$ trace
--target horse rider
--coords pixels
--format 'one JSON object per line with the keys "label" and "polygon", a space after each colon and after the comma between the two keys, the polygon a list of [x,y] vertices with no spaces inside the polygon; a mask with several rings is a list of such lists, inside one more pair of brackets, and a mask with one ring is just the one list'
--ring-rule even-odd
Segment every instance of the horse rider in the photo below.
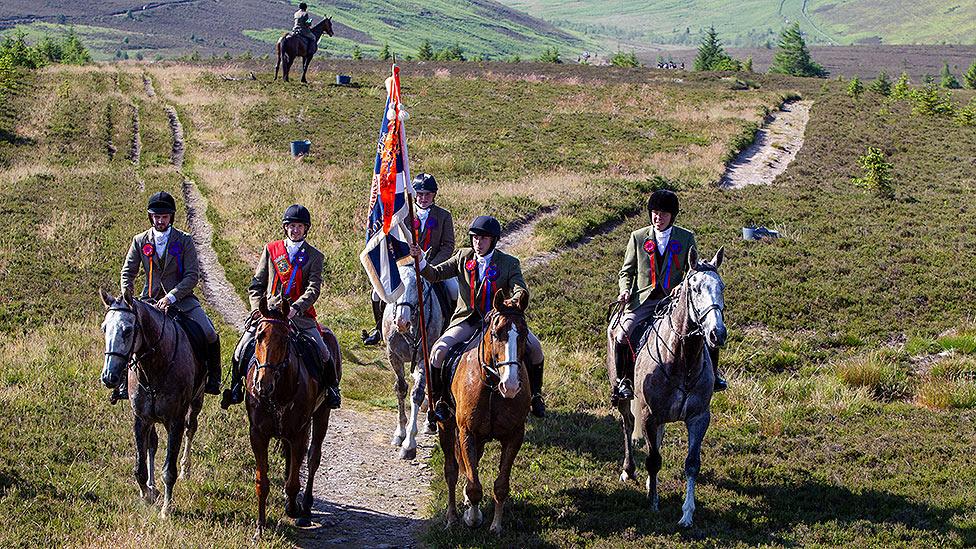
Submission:
{"label": "horse rider", "polygon": [[[491,309],[495,292],[502,292],[509,300],[520,295],[528,302],[529,293],[517,258],[495,249],[501,234],[501,226],[495,217],[481,215],[471,223],[468,233],[471,238],[471,247],[458,249],[450,258],[436,265],[427,262],[420,246],[412,245],[410,252],[413,257],[421,259],[421,275],[432,282],[454,278],[458,282],[460,297],[450,325],[433,346],[431,353],[431,400],[436,402],[432,415],[439,421],[446,421],[453,416],[445,397],[449,389],[449,374],[443,366],[448,354],[454,347],[467,341],[481,330],[484,319]],[[545,417],[545,405],[542,392],[544,357],[541,344],[531,331],[526,335],[530,361],[527,366],[531,395],[531,412],[537,417]]]}
{"label": "horse rider", "polygon": [[316,42],[317,40],[311,29],[312,23],[311,17],[308,12],[308,8],[307,3],[303,2],[299,4],[299,8],[294,14],[294,23],[292,31],[297,35],[303,38],[307,41]]}
{"label": "horse rider", "polygon": [[[439,264],[452,256],[455,250],[455,240],[453,218],[450,212],[435,203],[438,185],[433,175],[422,173],[414,178],[412,182],[416,197],[415,227],[419,236],[418,243],[427,256],[430,263]],[[372,294],[372,308],[375,327],[370,333],[363,331],[363,344],[368,345],[377,345],[382,339],[382,323],[384,306],[375,291]],[[453,306],[458,297],[458,282],[452,278],[435,284],[434,288],[443,306]]]}
{"label": "horse rider", "polygon": [[[653,317],[667,301],[673,290],[681,284],[686,273],[693,267],[698,257],[696,241],[693,232],[673,224],[679,212],[678,197],[674,192],[662,189],[651,194],[647,207],[651,225],[638,229],[630,235],[624,261],[619,274],[619,301],[623,306],[622,310],[612,318],[607,333],[610,353],[616,370],[616,382],[612,384],[611,401],[634,399],[633,378],[638,341],[634,339],[636,328],[643,322]],[[718,372],[718,349],[708,347],[715,376],[715,391],[723,391],[728,385]]]}
{"label": "horse rider", "polygon": [[[221,406],[225,409],[244,400],[244,379],[251,356],[244,356],[249,346],[254,340],[260,316],[259,304],[262,297],[267,299],[271,308],[274,303],[287,298],[291,304],[288,317],[295,329],[315,344],[320,358],[329,356],[318,325],[314,304],[320,295],[321,290],[324,255],[305,240],[312,224],[310,213],[303,205],[295,204],[287,208],[281,220],[284,238],[270,243],[264,248],[253,278],[248,288],[251,311],[249,322],[234,352],[231,388],[224,391]],[[323,362],[326,385],[326,403],[332,410],[341,406],[341,396],[338,383],[338,374],[333,367]]]}
{"label": "horse rider", "polygon": [[[220,338],[206,313],[192,292],[199,280],[199,268],[197,255],[192,236],[173,227],[176,208],[175,198],[163,190],[152,195],[148,201],[147,215],[152,228],[134,236],[122,267],[120,284],[123,294],[131,295],[141,266],[146,275],[146,281],[141,294],[141,299],[146,300],[163,312],[168,312],[171,306],[194,322],[202,330],[207,344],[205,361],[207,369],[206,394],[220,394],[221,366]],[[111,403],[128,398],[127,387],[127,376],[123,376],[121,384],[112,394]]]}

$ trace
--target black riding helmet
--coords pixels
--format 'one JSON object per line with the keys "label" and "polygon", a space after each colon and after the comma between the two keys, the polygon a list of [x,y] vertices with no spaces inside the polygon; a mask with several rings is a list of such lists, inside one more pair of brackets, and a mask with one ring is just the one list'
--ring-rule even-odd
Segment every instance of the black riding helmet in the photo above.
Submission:
{"label": "black riding helmet", "polygon": [[149,199],[147,209],[148,214],[175,214],[176,210],[176,206],[175,199],[168,193],[163,190],[152,195]]}
{"label": "black riding helmet", "polygon": [[432,175],[425,173],[420,173],[414,178],[412,183],[415,192],[427,192],[436,193],[438,190],[438,186],[436,180]]}
{"label": "black riding helmet", "polygon": [[306,3],[304,2],[303,2],[299,4],[299,9],[303,11],[307,11],[308,7]]}
{"label": "black riding helmet", "polygon": [[311,219],[309,210],[300,204],[293,204],[285,210],[282,220],[282,225],[286,225],[293,222],[306,224],[307,229],[311,229]]}
{"label": "black riding helmet", "polygon": [[494,250],[501,233],[501,226],[497,219],[491,216],[483,215],[474,219],[469,228],[468,232],[469,236],[485,236],[493,238],[490,250]]}
{"label": "black riding helmet", "polygon": [[650,195],[647,206],[648,216],[651,217],[653,209],[670,213],[672,217],[669,226],[673,225],[679,212],[679,203],[677,195],[672,191],[665,189],[659,189]]}

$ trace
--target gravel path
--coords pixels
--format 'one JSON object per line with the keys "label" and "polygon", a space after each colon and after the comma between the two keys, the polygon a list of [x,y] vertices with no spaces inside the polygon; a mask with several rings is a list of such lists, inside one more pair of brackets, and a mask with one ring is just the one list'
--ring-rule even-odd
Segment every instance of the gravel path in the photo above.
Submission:
{"label": "gravel path", "polygon": [[742,188],[749,185],[767,185],[772,183],[778,175],[784,171],[803,145],[805,128],[809,119],[809,113],[813,100],[786,102],[781,109],[771,114],[772,120],[759,131],[756,140],[729,165],[720,183],[720,187],[730,189]]}
{"label": "gravel path", "polygon": [[576,241],[562,247],[557,251],[536,252],[528,255],[519,253],[521,247],[526,246],[533,236],[536,226],[541,222],[558,214],[558,208],[548,207],[541,210],[521,223],[515,224],[509,230],[503,234],[498,243],[499,248],[520,258],[521,267],[525,270],[529,270],[544,266],[561,255],[585,245],[589,243],[594,237],[614,230],[623,220],[616,221],[603,225],[593,232]]}
{"label": "gravel path", "polygon": [[[429,502],[431,474],[428,463],[437,440],[435,435],[418,434],[417,457],[411,461],[400,460],[397,448],[391,445],[389,439],[396,422],[396,414],[388,411],[359,411],[350,409],[344,408],[333,412],[323,447],[322,463],[316,475],[312,518],[313,526],[303,529],[300,544],[305,547],[418,547],[417,536],[424,526]],[[203,296],[227,322],[242,330],[246,311],[245,304],[230,284],[212,246],[213,229],[206,217],[206,201],[193,181],[184,175],[183,192],[187,207],[188,218],[201,266]],[[185,149],[182,125],[174,108],[166,107],[173,136],[173,164],[178,170],[182,168]],[[284,511],[272,509],[272,515]]]}

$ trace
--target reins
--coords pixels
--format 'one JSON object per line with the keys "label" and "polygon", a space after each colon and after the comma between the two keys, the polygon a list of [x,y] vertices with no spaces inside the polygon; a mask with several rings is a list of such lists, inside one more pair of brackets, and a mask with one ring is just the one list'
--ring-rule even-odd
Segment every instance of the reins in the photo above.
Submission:
{"label": "reins", "polygon": [[[478,354],[479,363],[482,373],[482,383],[492,392],[496,392],[500,383],[500,368],[509,365],[515,365],[521,367],[521,362],[517,357],[513,360],[497,362],[494,353],[490,353],[490,361],[485,360],[485,352],[486,340],[491,339],[494,343],[494,336],[490,327],[495,317],[500,316],[502,314],[493,308],[484,319],[483,326],[486,333],[481,339],[479,343]],[[524,313],[513,311],[505,314],[508,316],[516,316],[524,319]],[[519,332],[518,337],[524,340],[528,335]],[[495,379],[494,383],[490,380]]]}
{"label": "reins", "polygon": [[[159,346],[165,338],[167,321],[172,320],[163,312],[163,321],[159,336],[155,342],[149,345],[147,350],[136,352],[137,339],[141,339],[147,345],[146,332],[134,307],[112,305],[108,310],[128,313],[134,316],[134,328],[136,332],[126,353],[122,353],[115,351],[105,351],[103,355],[119,357],[127,361],[126,368],[137,372],[138,384],[150,397],[155,397],[155,390],[151,385],[143,363],[147,357],[157,354]],[[180,341],[179,332],[174,325],[174,333],[176,340],[173,346],[173,353],[162,372],[156,372],[157,374],[164,373],[175,363]]]}

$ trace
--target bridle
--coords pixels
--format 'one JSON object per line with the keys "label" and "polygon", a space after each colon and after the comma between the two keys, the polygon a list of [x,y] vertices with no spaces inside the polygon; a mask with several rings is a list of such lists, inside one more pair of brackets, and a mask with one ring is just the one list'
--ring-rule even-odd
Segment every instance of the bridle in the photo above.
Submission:
{"label": "bridle", "polygon": [[[482,382],[490,391],[497,391],[501,380],[500,373],[501,367],[514,365],[521,368],[521,362],[517,356],[512,360],[497,362],[494,353],[490,353],[490,361],[485,360],[485,349],[487,340],[493,340],[487,345],[493,345],[495,337],[491,326],[496,318],[503,315],[497,309],[493,309],[486,316],[483,323],[484,329],[486,333],[481,339],[479,345],[478,354],[479,362],[482,372]],[[514,316],[524,320],[524,313],[519,311],[508,311],[503,316]],[[517,337],[523,341],[527,338],[527,334],[519,332]]]}
{"label": "bridle", "polygon": [[[276,377],[287,368],[289,361],[289,357],[288,353],[285,354],[285,358],[281,361],[277,363],[262,363],[258,361],[255,353],[254,361],[255,365],[254,368],[256,373],[263,369],[267,369],[272,371]],[[291,332],[291,326],[289,322],[285,320],[273,318],[262,317],[255,322],[258,325],[265,323],[284,326]]]}
{"label": "bridle", "polygon": [[[420,327],[417,321],[419,310],[417,305],[411,302],[404,300],[397,300],[393,305],[395,315],[401,306],[410,310],[410,320],[412,329],[409,333],[397,332],[406,342],[411,349],[411,363],[416,364],[417,355],[422,344],[422,339],[420,336]],[[425,281],[419,282],[422,284],[422,289],[418,287],[418,292],[423,291],[425,307],[430,314],[427,318],[429,319],[433,312],[432,291],[432,285]]]}
{"label": "bridle", "polygon": [[[167,321],[171,319],[167,315],[163,314],[163,324],[158,338],[145,350],[138,352],[136,350],[138,338],[146,345],[146,332],[133,306],[123,305],[116,303],[108,308],[107,312],[117,311],[133,315],[135,332],[128,350],[124,353],[112,350],[105,351],[103,355],[118,357],[126,361],[126,368],[137,371],[139,375],[139,384],[151,393],[152,389],[148,385],[148,378],[142,365],[145,358],[157,353],[158,347],[165,337]],[[179,338],[178,336],[172,355],[167,365],[173,365],[179,346]]]}

